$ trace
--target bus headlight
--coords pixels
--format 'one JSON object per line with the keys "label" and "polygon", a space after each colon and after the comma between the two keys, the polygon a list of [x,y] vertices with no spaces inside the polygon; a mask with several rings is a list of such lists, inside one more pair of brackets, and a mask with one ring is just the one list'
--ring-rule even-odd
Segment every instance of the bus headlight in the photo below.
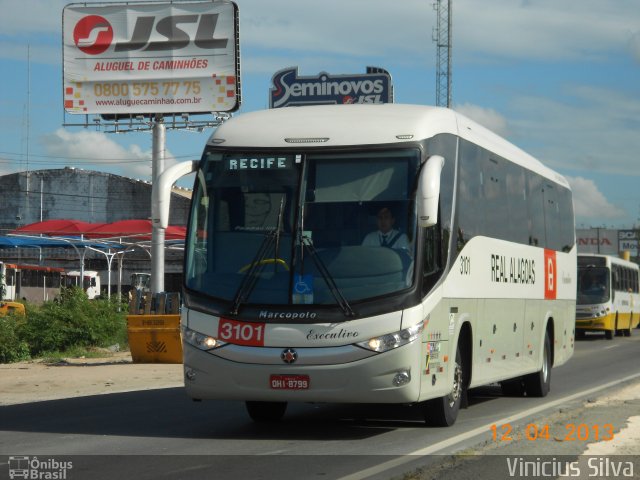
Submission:
{"label": "bus headlight", "polygon": [[377,352],[384,352],[407,344],[418,338],[424,327],[424,323],[420,322],[414,326],[392,333],[377,337],[372,338],[366,341],[358,342],[357,345],[363,348]]}
{"label": "bus headlight", "polygon": [[592,308],[592,315],[597,318],[599,317],[603,317],[607,316],[609,312],[609,308],[607,308],[604,306],[597,306]]}
{"label": "bus headlight", "polygon": [[226,343],[214,337],[203,334],[183,326],[182,331],[182,336],[185,342],[201,350],[206,351],[221,347]]}

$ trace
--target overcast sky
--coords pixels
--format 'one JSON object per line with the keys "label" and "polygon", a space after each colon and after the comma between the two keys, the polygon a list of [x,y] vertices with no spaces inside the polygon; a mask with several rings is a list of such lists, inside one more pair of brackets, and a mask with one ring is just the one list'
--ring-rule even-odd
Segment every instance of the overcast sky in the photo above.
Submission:
{"label": "overcast sky", "polygon": [[[453,0],[453,107],[503,136],[566,176],[573,187],[578,228],[593,226],[630,227],[640,222],[640,2],[636,0]],[[325,0],[318,2],[283,0],[239,0],[243,106],[239,113],[266,108],[271,76],[283,67],[298,66],[300,75],[364,73],[367,65],[383,67],[392,74],[397,103],[434,104],[436,51],[431,35],[437,19],[432,0]],[[68,2],[53,0],[0,0],[0,67],[4,80],[0,95],[0,174],[29,169],[73,167],[106,171],[143,179],[150,179],[151,137],[148,133],[106,134],[96,130],[61,126],[77,119],[63,116],[61,35],[62,9]],[[168,163],[198,158],[211,130],[202,132],[167,131]]]}

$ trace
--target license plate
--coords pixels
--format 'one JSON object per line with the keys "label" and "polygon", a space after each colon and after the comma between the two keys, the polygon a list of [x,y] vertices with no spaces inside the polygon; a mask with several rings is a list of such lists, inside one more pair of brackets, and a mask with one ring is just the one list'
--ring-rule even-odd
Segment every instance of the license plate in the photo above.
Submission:
{"label": "license plate", "polygon": [[280,390],[304,390],[309,388],[310,383],[308,375],[270,375],[270,388]]}

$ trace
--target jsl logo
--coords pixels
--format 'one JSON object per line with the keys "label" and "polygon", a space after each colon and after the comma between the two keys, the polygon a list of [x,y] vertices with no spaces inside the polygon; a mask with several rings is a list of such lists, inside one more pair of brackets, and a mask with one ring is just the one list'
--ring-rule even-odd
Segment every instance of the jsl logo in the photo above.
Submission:
{"label": "jsl logo", "polygon": [[[218,49],[227,48],[228,38],[214,38],[218,18],[218,14],[190,14],[169,16],[157,20],[155,16],[141,16],[137,18],[130,40],[115,43],[114,52],[121,52],[138,50],[151,51],[160,51],[177,50],[187,47],[192,40],[195,46],[204,49]],[[106,51],[112,44],[114,37],[114,30],[108,20],[101,16],[95,15],[89,15],[79,20],[74,29],[74,41],[80,50],[89,55],[97,55]],[[187,31],[179,26],[186,26],[190,24],[197,25],[197,29],[193,40]],[[161,36],[161,40],[151,40],[154,27],[156,33]]]}
{"label": "jsl logo", "polygon": [[74,41],[80,50],[89,55],[97,55],[107,50],[112,43],[114,34],[112,26],[104,17],[96,15],[89,15],[78,21],[73,31]]}

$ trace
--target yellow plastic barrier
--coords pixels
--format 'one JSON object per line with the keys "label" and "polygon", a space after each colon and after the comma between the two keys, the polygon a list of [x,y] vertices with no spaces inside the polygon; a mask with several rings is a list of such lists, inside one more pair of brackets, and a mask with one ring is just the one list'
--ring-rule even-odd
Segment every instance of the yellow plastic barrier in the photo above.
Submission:
{"label": "yellow plastic barrier", "polygon": [[153,314],[149,315],[127,315],[127,327],[129,343],[133,363],[182,363],[182,349],[179,323],[181,315],[171,314]]}

